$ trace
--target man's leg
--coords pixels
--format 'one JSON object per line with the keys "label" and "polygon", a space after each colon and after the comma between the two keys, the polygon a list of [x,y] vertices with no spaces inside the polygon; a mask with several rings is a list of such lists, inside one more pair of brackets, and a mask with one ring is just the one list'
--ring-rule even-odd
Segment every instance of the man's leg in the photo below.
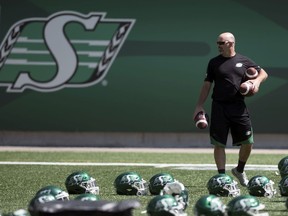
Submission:
{"label": "man's leg", "polygon": [[241,145],[239,152],[239,157],[237,169],[238,172],[243,173],[244,171],[245,166],[248,159],[252,150],[252,144],[243,144],[245,145]]}
{"label": "man's leg", "polygon": [[225,173],[226,157],[225,149],[224,147],[216,146],[215,144],[214,149],[214,157],[215,161],[218,171],[218,173]]}
{"label": "man's leg", "polygon": [[240,182],[241,185],[243,186],[247,186],[248,182],[248,179],[245,172],[244,171],[245,166],[248,159],[250,155],[252,148],[252,144],[242,144],[239,151],[239,155],[238,166],[232,169],[232,174],[236,177],[237,177]]}
{"label": "man's leg", "polygon": [[246,163],[249,157],[252,150],[252,144],[242,144],[239,151],[239,161],[245,162]]}

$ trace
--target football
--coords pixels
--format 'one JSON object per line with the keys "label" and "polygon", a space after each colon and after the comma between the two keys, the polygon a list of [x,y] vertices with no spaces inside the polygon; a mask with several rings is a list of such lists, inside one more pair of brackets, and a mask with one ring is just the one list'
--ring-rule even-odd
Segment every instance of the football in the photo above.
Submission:
{"label": "football", "polygon": [[255,93],[253,93],[254,86],[252,82],[248,81],[245,82],[240,85],[239,91],[242,95],[247,96],[251,96]]}
{"label": "football", "polygon": [[195,124],[196,127],[200,129],[204,129],[208,127],[208,125],[209,119],[208,114],[207,114],[202,111],[201,111],[195,116],[194,120]]}
{"label": "football", "polygon": [[247,69],[245,73],[246,78],[247,80],[251,79],[255,79],[258,75],[258,72],[255,68],[251,67]]}

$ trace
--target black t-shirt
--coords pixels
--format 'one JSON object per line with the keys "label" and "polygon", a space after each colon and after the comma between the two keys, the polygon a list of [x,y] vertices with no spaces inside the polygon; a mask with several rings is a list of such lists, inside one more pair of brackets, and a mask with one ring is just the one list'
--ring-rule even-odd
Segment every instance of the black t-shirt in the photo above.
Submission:
{"label": "black t-shirt", "polygon": [[244,96],[242,96],[238,90],[240,85],[244,80],[245,75],[245,71],[250,67],[255,67],[259,72],[260,67],[256,65],[254,61],[240,54],[236,54],[235,56],[231,57],[223,57],[221,54],[211,59],[208,64],[206,77],[204,81],[214,82],[214,86],[212,95],[212,99],[217,101],[230,102],[241,100],[244,100]]}

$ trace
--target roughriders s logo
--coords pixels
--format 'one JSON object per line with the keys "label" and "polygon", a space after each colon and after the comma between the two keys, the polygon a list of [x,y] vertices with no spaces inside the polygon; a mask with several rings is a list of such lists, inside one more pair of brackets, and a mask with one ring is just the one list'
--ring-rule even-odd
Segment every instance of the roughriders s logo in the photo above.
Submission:
{"label": "roughriders s logo", "polygon": [[136,20],[130,19],[104,19],[105,13],[92,12],[87,15],[69,11],[63,11],[54,14],[47,18],[32,18],[21,20],[12,26],[5,37],[0,47],[0,86],[7,87],[7,92],[22,92],[26,89],[30,89],[42,92],[53,92],[67,87],[74,88],[78,87],[81,88],[90,86],[98,83],[104,78],[123,44],[133,25]]}

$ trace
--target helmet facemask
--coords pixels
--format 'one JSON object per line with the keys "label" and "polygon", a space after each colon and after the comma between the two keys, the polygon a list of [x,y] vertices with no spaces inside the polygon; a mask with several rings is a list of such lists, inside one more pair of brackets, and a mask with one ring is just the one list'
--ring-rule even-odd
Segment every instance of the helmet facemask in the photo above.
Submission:
{"label": "helmet facemask", "polygon": [[225,184],[223,188],[228,191],[228,197],[236,197],[240,195],[240,190],[237,185],[239,184],[234,180],[233,181],[231,184]]}
{"label": "helmet facemask", "polygon": [[142,179],[138,182],[134,182],[131,186],[137,190],[137,191],[136,195],[139,196],[143,196],[148,194],[148,186],[147,182],[143,179]]}
{"label": "helmet facemask", "polygon": [[99,194],[99,188],[100,187],[96,186],[96,182],[94,178],[91,177],[90,179],[84,182],[82,182],[78,185],[81,187],[85,189],[85,193],[89,193],[97,195]]}
{"label": "helmet facemask", "polygon": [[61,192],[55,196],[57,200],[61,200],[66,201],[64,200],[69,200],[69,194],[67,192],[63,191]]}
{"label": "helmet facemask", "polygon": [[271,180],[269,180],[269,184],[268,182],[264,187],[265,193],[264,192],[264,197],[272,198],[276,193],[276,189],[274,189],[273,184],[274,186],[274,182]]}

